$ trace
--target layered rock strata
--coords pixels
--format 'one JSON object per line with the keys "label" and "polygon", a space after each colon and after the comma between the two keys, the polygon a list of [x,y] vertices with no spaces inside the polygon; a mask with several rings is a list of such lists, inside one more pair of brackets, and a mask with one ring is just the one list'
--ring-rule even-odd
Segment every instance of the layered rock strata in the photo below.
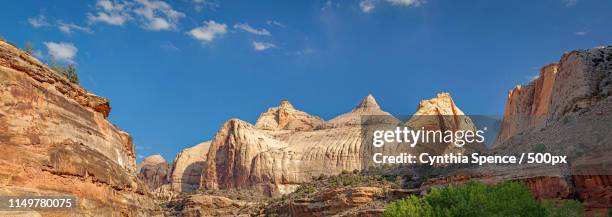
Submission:
{"label": "layered rock strata", "polygon": [[60,212],[57,216],[98,216],[102,215],[115,216],[154,216],[157,208],[146,192],[144,186],[136,177],[136,170],[134,148],[130,136],[116,127],[106,119],[110,111],[108,100],[90,93],[81,87],[68,81],[28,54],[0,40],[0,144],[2,151],[0,162],[0,195],[9,196],[71,195],[78,197],[78,209],[72,212]]}
{"label": "layered rock strata", "polygon": [[[308,182],[313,177],[323,174],[329,175],[338,174],[344,171],[362,170],[373,165],[371,158],[373,152],[378,151],[386,152],[395,154],[403,152],[418,153],[431,150],[431,147],[421,147],[411,148],[407,145],[390,145],[383,150],[374,150],[371,143],[363,141],[364,127],[378,122],[364,122],[363,117],[386,117],[375,121],[381,120],[386,123],[397,124],[398,120],[380,108],[374,97],[368,95],[352,110],[314,128],[301,128],[302,130],[279,128],[272,130],[265,125],[255,126],[237,119],[229,120],[212,140],[207,159],[207,168],[201,180],[202,186],[208,189],[219,189],[253,187],[261,189],[271,195],[277,195],[292,192],[301,183]],[[474,129],[473,123],[469,119],[462,119],[455,116],[464,114],[456,107],[448,94],[439,94],[438,98],[425,102],[419,110],[419,114],[435,116],[437,121],[441,117],[449,118],[435,126],[439,127],[444,126],[450,129]],[[270,109],[260,117],[257,123],[266,123],[270,118],[270,113],[275,114],[284,107],[288,107],[288,102],[282,102],[279,108]],[[442,148],[435,149],[434,153],[440,153],[447,149],[449,144],[443,144]],[[304,113],[300,117],[307,120],[311,120],[311,116]],[[302,123],[305,121],[293,119]],[[292,111],[296,110],[291,106]]]}

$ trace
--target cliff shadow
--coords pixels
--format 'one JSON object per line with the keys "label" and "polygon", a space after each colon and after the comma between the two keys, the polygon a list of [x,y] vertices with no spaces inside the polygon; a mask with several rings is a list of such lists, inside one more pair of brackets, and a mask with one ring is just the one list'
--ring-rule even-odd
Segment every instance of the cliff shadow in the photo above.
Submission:
{"label": "cliff shadow", "polygon": [[206,169],[206,161],[198,161],[193,163],[192,163],[188,166],[185,169],[181,177],[180,188],[181,192],[192,192],[197,190],[200,186],[202,174],[204,174],[204,173]]}

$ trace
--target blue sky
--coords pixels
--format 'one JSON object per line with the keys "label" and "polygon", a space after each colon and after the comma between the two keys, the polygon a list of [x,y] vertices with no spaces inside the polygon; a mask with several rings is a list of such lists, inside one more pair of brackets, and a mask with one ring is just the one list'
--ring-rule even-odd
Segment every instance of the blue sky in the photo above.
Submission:
{"label": "blue sky", "polygon": [[468,114],[498,115],[503,113],[507,93],[514,85],[527,83],[538,71],[539,67],[558,60],[562,53],[571,50],[612,44],[612,0],[543,0],[539,1],[369,0],[246,1],[180,0],[173,1],[143,0],[97,1],[38,1],[22,0],[3,5],[0,22],[0,35],[20,47],[29,41],[34,45],[35,55],[47,62],[53,59],[63,64],[72,63],[77,65],[83,88],[110,99],[112,107],[110,120],[133,136],[139,157],[160,153],[170,162],[181,149],[212,138],[224,122],[234,117],[253,123],[259,114],[283,99],[289,99],[298,109],[329,119],[348,111],[369,93],[373,94],[385,110],[397,115],[410,115],[420,100],[433,97],[437,92],[450,92],[460,108]]}

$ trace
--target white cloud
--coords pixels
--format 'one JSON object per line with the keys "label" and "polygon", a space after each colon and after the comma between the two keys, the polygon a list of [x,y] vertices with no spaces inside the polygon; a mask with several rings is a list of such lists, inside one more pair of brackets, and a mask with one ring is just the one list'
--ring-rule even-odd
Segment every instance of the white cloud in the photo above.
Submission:
{"label": "white cloud", "polygon": [[184,13],[174,10],[171,5],[161,0],[144,0],[122,1],[98,0],[96,4],[96,10],[95,14],[88,14],[88,19],[90,23],[101,22],[113,25],[122,26],[127,22],[131,20],[136,20],[145,29],[154,31],[167,30],[172,30],[176,29],[180,20],[185,17]]}
{"label": "white cloud", "polygon": [[260,42],[254,41],[253,44],[254,49],[257,51],[263,51],[271,48],[275,48],[277,46],[271,43],[264,42]]}
{"label": "white cloud", "polygon": [[245,23],[237,23],[239,24],[235,24],[234,27],[236,29],[240,29],[244,31],[248,32],[252,34],[258,35],[271,36],[271,33],[267,30],[263,28],[259,30],[252,27],[249,24]]}
{"label": "white cloud", "polygon": [[134,13],[138,15],[142,18],[143,26],[146,29],[155,31],[164,30],[171,30],[176,29],[178,23],[181,18],[185,17],[184,13],[174,10],[169,4],[163,1],[153,0],[135,0],[140,6],[134,10]]}
{"label": "white cloud", "polygon": [[287,27],[285,25],[277,21],[273,20],[269,20],[265,23],[267,23],[267,25],[273,25],[283,28]]}
{"label": "white cloud", "polygon": [[186,33],[195,39],[200,41],[203,43],[209,43],[216,39],[217,38],[223,36],[227,31],[227,25],[210,20],[211,21],[205,21],[203,26],[197,27],[193,29]]}
{"label": "white cloud", "polygon": [[102,11],[98,11],[95,15],[91,14],[88,14],[88,19],[90,23],[100,22],[105,23],[112,25],[122,26],[126,22],[130,19],[130,16],[127,9],[127,3],[114,3],[109,0],[98,0],[96,4],[96,8]]}
{"label": "white cloud", "polygon": [[374,1],[372,0],[362,0],[359,5],[362,11],[362,12],[367,13],[371,12],[375,7]]}
{"label": "white cloud", "polygon": [[70,63],[74,63],[74,57],[75,57],[78,50],[72,43],[62,42],[57,43],[53,42],[44,42],[45,46],[47,47],[49,56],[54,60],[59,62]]}
{"label": "white cloud", "polygon": [[579,0],[563,0],[563,3],[564,1],[566,7],[572,7],[576,5],[577,3],[578,5]]}
{"label": "white cloud", "polygon": [[47,22],[47,18],[43,15],[40,15],[36,17],[32,17],[28,18],[28,22],[32,27],[37,28],[46,26],[50,26],[51,25]]}
{"label": "white cloud", "polygon": [[584,36],[588,34],[588,32],[586,31],[578,31],[574,33],[575,35],[580,36]]}
{"label": "white cloud", "polygon": [[93,31],[88,27],[84,26],[80,26],[73,23],[64,23],[61,21],[59,21],[57,26],[60,31],[66,34],[72,34],[74,31],[75,30],[81,31],[87,33],[92,33]]}
{"label": "white cloud", "polygon": [[423,2],[423,0],[385,0],[388,2],[392,4],[392,5],[399,6],[420,6]]}
{"label": "white cloud", "polygon": [[192,1],[194,8],[195,11],[201,11],[205,8],[209,8],[214,9],[219,7],[220,5],[220,3],[216,0],[192,0]]}

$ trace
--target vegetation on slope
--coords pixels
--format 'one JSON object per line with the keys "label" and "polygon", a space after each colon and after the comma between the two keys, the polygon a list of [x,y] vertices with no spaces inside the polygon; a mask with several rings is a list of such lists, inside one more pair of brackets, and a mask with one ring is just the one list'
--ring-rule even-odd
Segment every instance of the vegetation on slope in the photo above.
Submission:
{"label": "vegetation on slope", "polygon": [[567,201],[557,207],[548,201],[537,201],[532,195],[528,188],[522,184],[517,182],[507,182],[494,185],[487,185],[477,182],[470,182],[462,186],[457,187],[437,188],[432,190],[431,193],[421,198],[413,196],[391,203],[385,210],[382,216],[389,217],[411,217],[458,216],[543,216],[555,217],[568,216],[583,216],[584,214],[582,203],[575,201]]}

